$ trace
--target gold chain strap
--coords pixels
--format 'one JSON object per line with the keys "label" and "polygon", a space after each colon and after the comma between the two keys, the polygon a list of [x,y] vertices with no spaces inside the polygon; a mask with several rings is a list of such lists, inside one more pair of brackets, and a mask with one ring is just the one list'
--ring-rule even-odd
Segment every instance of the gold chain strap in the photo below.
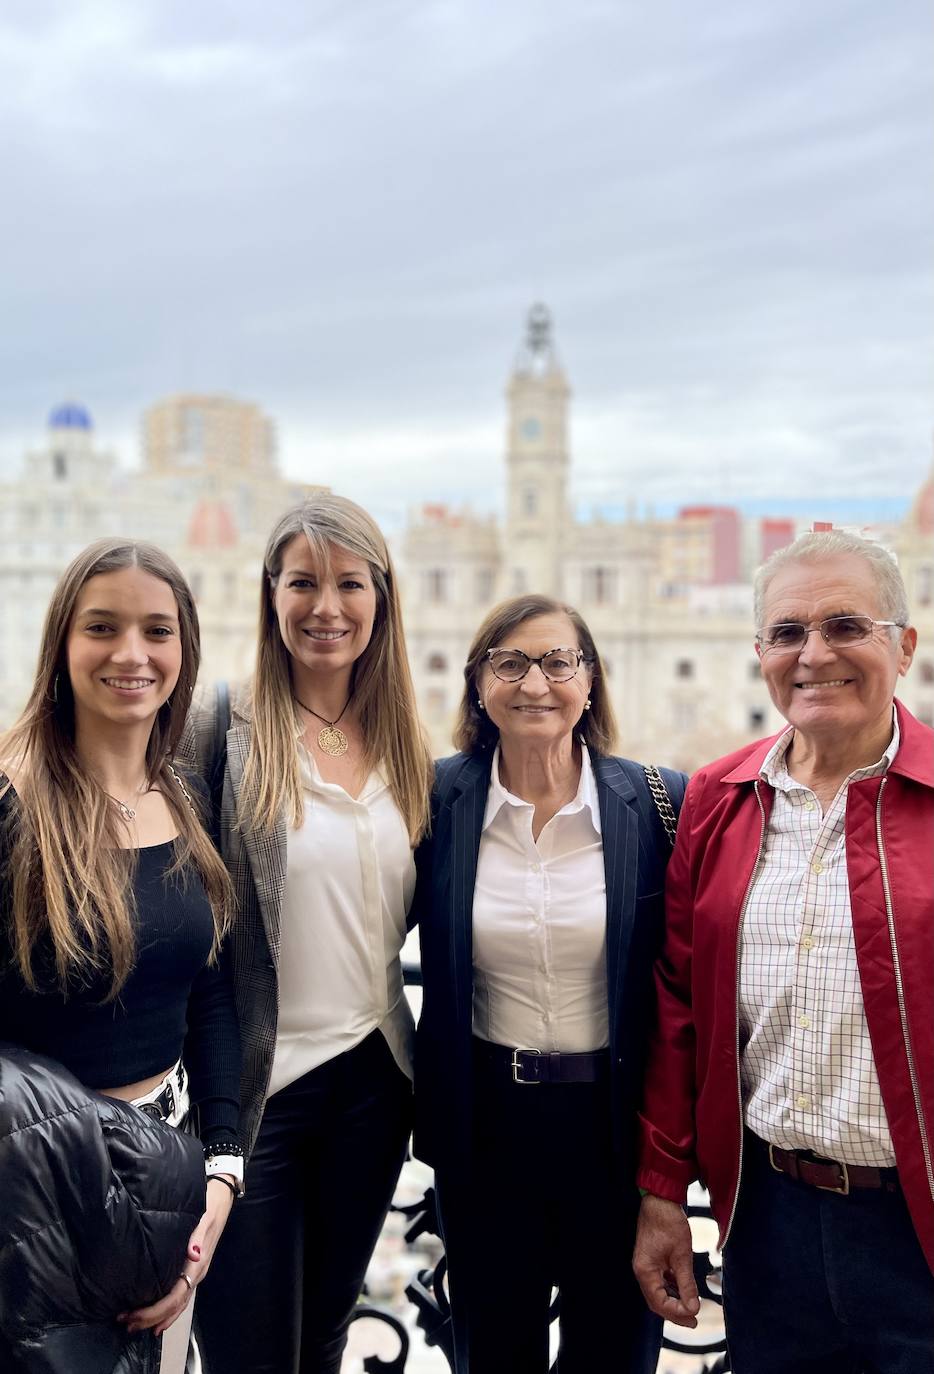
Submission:
{"label": "gold chain strap", "polygon": [[200,821],[199,813],[187,788],[182,778],[172,763],[168,763],[169,770],[184,796],[191,810]]}
{"label": "gold chain strap", "polygon": [[656,766],[647,764],[643,766],[656,808],[664,827],[672,848],[675,843],[677,820],[670,798],[659,770]]}

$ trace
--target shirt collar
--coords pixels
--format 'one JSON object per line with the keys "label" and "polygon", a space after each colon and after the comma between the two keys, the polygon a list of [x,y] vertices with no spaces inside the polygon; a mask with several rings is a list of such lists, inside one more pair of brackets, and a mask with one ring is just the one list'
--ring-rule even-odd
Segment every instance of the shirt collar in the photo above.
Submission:
{"label": "shirt collar", "polygon": [[[598,835],[602,834],[599,802],[594,771],[586,745],[581,740],[581,770],[579,784],[575,797],[559,810],[558,815],[571,815],[589,809],[591,824]],[[498,743],[493,757],[489,790],[482,828],[485,832],[505,806],[519,810],[532,808],[532,804],[516,796],[507,790],[500,780],[500,749]]]}
{"label": "shirt collar", "polygon": [[[299,766],[300,782],[303,790],[321,796],[330,796],[354,801],[339,784],[327,782],[321,776],[314,757],[306,747],[299,747]],[[368,802],[380,791],[389,786],[380,766],[378,764],[368,776],[356,801],[361,802]]]}
{"label": "shirt collar", "polygon": [[[784,792],[802,786],[787,771],[787,754],[794,736],[794,728],[790,725],[779,737],[764,759],[760,771],[760,777],[774,787]],[[886,772],[894,759],[899,747],[900,735],[898,719],[893,707],[893,734],[890,742],[877,762],[853,771],[848,777],[847,782],[854,781]]]}

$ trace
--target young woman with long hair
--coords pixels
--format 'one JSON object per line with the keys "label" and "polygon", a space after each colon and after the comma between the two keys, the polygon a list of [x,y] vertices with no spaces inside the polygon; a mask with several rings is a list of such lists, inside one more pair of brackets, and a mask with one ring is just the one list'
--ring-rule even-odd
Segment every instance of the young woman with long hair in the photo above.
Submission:
{"label": "young woman with long hair", "polygon": [[[323,492],[283,515],[266,549],[255,674],[247,692],[236,696],[227,742],[220,840],[239,902],[232,943],[237,1005],[244,1045],[242,1133],[249,1158],[244,1202],[238,1208],[198,1309],[203,1348],[212,1374],[235,1368],[242,1374],[337,1374],[354,1305],[396,1181],[410,1129],[412,1019],[404,996],[400,956],[415,879],[413,848],[426,829],[432,762],[418,720],[405,649],[396,579],[385,541],[370,515],[345,498]],[[205,767],[217,730],[216,707],[207,706],[192,717],[191,749]]]}
{"label": "young woman with long hair", "polygon": [[118,1315],[128,1333],[174,1331],[177,1355],[164,1344],[162,1369],[184,1367],[188,1322],[173,1327],[207,1270],[237,1189],[239,1040],[229,979],[217,956],[231,912],[231,882],[198,816],[198,784],[173,765],[173,754],[187,715],[200,660],[198,620],[190,590],[175,563],[150,544],[109,539],[96,542],[75,558],[56,587],[45,619],[35,683],[23,714],[0,741],[0,1039],[50,1057],[92,1090],[144,1106],[147,1114],[182,1126],[188,1101],[199,1107],[201,1136],[210,1160],[206,1210],[190,1239],[186,1263],[171,1290],[152,1306]]}

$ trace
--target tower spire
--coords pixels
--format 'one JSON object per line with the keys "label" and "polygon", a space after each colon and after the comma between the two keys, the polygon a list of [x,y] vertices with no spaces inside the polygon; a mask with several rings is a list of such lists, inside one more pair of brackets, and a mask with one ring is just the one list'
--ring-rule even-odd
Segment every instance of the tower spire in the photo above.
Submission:
{"label": "tower spire", "polygon": [[551,313],[543,303],[539,302],[532,305],[528,313],[526,324],[526,336],[519,350],[516,361],[516,372],[526,375],[542,375],[557,368],[557,360],[553,339],[553,323]]}

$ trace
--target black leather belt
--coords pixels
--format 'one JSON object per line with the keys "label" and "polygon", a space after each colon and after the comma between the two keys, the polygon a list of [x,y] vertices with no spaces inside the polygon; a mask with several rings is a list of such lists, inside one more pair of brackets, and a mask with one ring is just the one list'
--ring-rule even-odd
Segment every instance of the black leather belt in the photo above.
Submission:
{"label": "black leather belt", "polygon": [[499,1073],[508,1074],[512,1082],[522,1085],[538,1085],[560,1083],[593,1083],[601,1081],[608,1076],[610,1060],[608,1048],[586,1053],[567,1053],[549,1052],[527,1047],[514,1048],[496,1044],[474,1037],[473,1041],[475,1061]]}
{"label": "black leather belt", "polygon": [[900,1187],[897,1168],[848,1164],[820,1156],[809,1150],[790,1150],[770,1144],[753,1135],[752,1139],[767,1153],[770,1165],[775,1171],[820,1190],[846,1195],[855,1190],[868,1189],[898,1192]]}

